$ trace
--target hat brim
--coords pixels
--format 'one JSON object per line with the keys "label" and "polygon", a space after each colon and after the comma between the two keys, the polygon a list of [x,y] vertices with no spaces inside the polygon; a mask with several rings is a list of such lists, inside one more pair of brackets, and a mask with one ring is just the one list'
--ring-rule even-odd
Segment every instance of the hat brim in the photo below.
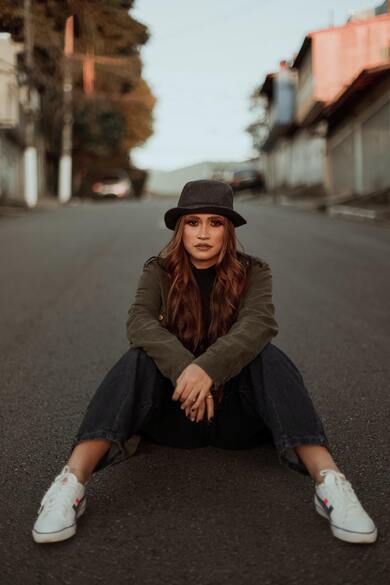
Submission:
{"label": "hat brim", "polygon": [[176,207],[168,210],[164,215],[165,224],[168,229],[175,230],[176,223],[179,218],[184,215],[196,212],[202,213],[214,213],[226,217],[232,221],[235,227],[242,226],[248,222],[237,212],[231,209],[218,206],[193,206],[195,207],[183,208]]}

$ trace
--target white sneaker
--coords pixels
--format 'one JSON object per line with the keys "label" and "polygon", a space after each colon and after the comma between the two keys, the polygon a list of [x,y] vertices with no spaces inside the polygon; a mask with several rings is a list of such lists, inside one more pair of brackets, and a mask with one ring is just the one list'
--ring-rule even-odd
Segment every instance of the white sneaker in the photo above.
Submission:
{"label": "white sneaker", "polygon": [[363,508],[350,483],[341,472],[330,469],[325,469],[320,471],[320,475],[324,477],[324,482],[315,486],[315,492],[314,501],[316,511],[330,522],[331,530],[334,536],[344,541],[352,543],[372,543],[376,541],[377,537],[377,530],[372,520]]}
{"label": "white sneaker", "polygon": [[75,474],[70,471],[68,466],[64,466],[60,474],[55,477],[55,479],[45,494],[41,502],[38,512],[38,517],[34,525],[32,533],[34,541],[40,543],[45,543],[61,541],[69,538],[75,534],[76,530],[76,521],[84,512],[86,507],[85,490],[85,485],[79,482]]}

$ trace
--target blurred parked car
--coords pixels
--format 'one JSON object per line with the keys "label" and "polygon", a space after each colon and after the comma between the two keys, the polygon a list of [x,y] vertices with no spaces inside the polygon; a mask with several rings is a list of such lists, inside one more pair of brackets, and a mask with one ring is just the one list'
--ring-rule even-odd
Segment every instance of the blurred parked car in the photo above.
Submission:
{"label": "blurred parked car", "polygon": [[138,199],[142,197],[145,192],[149,173],[146,170],[138,168],[133,165],[129,167],[129,174],[131,182],[132,187],[132,191],[134,198]]}
{"label": "blurred parked car", "polygon": [[100,174],[90,174],[87,178],[83,189],[83,193],[88,196],[92,197],[96,199],[115,198],[125,199],[132,196],[132,187],[129,175],[126,171],[118,169],[119,170],[111,170]]}
{"label": "blurred parked car", "polygon": [[230,184],[232,179],[233,179],[233,171],[228,169],[219,169],[212,172],[209,178],[211,179],[223,181]]}
{"label": "blurred parked car", "polygon": [[245,189],[262,190],[265,188],[265,183],[263,174],[256,169],[246,169],[244,170],[240,170],[234,171],[230,179],[228,179],[228,183],[230,184],[234,191],[240,191]]}

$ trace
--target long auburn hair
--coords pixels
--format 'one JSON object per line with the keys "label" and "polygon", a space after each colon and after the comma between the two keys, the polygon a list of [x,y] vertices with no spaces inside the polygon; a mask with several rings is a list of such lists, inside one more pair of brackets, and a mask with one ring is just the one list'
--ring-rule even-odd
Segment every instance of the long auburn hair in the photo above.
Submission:
{"label": "long auburn hair", "polygon": [[199,347],[202,339],[207,335],[208,343],[212,344],[221,336],[227,333],[236,319],[240,297],[246,289],[248,282],[250,263],[249,256],[243,252],[237,250],[237,242],[242,246],[236,237],[234,224],[226,217],[223,243],[215,265],[216,274],[210,300],[211,320],[208,332],[204,331],[200,291],[196,280],[192,272],[190,258],[183,244],[183,234],[185,222],[185,216],[181,216],[176,224],[174,234],[169,242],[160,252],[158,256],[170,277],[171,283],[167,300],[167,328],[178,337],[186,348],[195,353]]}

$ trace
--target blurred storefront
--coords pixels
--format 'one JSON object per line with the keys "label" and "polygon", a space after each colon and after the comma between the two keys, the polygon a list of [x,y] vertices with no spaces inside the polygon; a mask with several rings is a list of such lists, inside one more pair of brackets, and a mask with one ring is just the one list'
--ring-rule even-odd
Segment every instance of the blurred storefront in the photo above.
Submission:
{"label": "blurred storefront", "polygon": [[[18,65],[18,57],[24,49],[22,44],[14,42],[5,35],[0,40],[0,204],[8,203],[24,205],[24,172],[23,161],[25,145],[25,133],[26,87],[23,83]],[[35,136],[38,156],[38,195],[42,196],[45,189],[44,141],[39,129]],[[32,88],[30,102],[37,117],[40,109],[40,99],[38,91]]]}
{"label": "blurred storefront", "polygon": [[328,121],[328,160],[331,192],[335,194],[351,193],[364,194],[380,191],[390,187],[390,62],[389,64],[373,68],[365,69],[356,79],[327,110],[325,114]]}
{"label": "blurred storefront", "polygon": [[[389,144],[390,136],[387,73],[390,62],[390,13],[386,12],[388,4],[383,4],[379,13],[364,18],[355,15],[345,25],[312,32],[307,35],[298,53],[289,65],[282,61],[280,72],[268,74],[257,94],[266,100],[268,134],[262,146],[267,184],[270,191],[311,188],[314,193],[333,194],[348,192],[363,193],[380,188],[390,187],[389,168]],[[354,104],[354,115],[349,108]]]}

